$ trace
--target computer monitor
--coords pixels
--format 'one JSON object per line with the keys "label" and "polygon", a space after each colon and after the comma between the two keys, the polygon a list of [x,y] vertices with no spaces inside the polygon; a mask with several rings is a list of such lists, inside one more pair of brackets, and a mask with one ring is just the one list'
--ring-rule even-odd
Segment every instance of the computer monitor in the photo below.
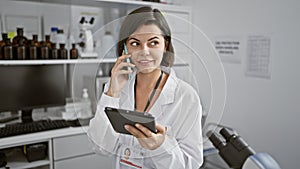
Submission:
{"label": "computer monitor", "polygon": [[65,79],[64,65],[49,64],[47,65],[0,65],[0,112],[7,111],[15,111],[22,110],[22,121],[27,122],[32,121],[32,109],[37,108],[44,108],[48,107],[55,106],[65,105],[65,100],[66,96],[65,91],[66,86]]}

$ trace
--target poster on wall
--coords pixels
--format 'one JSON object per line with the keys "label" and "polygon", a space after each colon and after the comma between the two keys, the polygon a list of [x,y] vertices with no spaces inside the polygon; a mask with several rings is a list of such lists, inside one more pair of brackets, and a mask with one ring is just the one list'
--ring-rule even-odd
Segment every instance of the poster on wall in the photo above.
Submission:
{"label": "poster on wall", "polygon": [[241,46],[241,38],[236,36],[219,36],[215,38],[215,43],[214,41],[215,48],[222,62],[233,63],[241,63],[241,58],[240,54]]}
{"label": "poster on wall", "polygon": [[41,36],[41,20],[40,16],[26,15],[25,15],[6,14],[5,14],[4,18],[5,26],[5,31],[9,33],[10,32],[16,32],[16,28],[23,28],[24,30],[24,36],[28,37],[32,37],[33,34],[37,34],[40,38]]}
{"label": "poster on wall", "polygon": [[254,36],[248,36],[247,43],[247,51],[246,68],[245,72],[246,76],[258,77],[263,78],[267,78],[267,79],[271,78],[271,75],[269,67],[270,65],[270,52],[271,38],[268,36],[260,35],[256,35]]}
{"label": "poster on wall", "polygon": [[0,31],[2,34],[3,30],[2,17],[2,16],[0,13]]}

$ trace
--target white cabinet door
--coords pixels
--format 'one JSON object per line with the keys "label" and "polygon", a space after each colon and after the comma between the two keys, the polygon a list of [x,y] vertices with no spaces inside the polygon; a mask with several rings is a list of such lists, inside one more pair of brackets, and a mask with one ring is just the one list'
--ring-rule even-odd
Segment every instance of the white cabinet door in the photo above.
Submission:
{"label": "white cabinet door", "polygon": [[90,154],[94,153],[91,145],[86,134],[78,134],[80,135],[75,135],[71,136],[56,138],[53,139],[53,150],[54,160],[59,160],[74,157],[82,155]]}
{"label": "white cabinet door", "polygon": [[69,159],[58,161],[57,160],[54,164],[54,169],[112,169],[113,167],[114,159],[109,157],[97,155],[98,154],[90,154],[92,155],[87,155]]}

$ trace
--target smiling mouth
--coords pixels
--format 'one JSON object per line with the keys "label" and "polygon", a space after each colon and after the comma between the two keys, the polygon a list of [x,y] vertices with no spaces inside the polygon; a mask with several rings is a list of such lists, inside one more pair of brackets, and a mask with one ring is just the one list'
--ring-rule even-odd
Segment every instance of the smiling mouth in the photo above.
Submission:
{"label": "smiling mouth", "polygon": [[148,64],[154,61],[150,60],[140,60],[142,61],[137,61],[141,64]]}

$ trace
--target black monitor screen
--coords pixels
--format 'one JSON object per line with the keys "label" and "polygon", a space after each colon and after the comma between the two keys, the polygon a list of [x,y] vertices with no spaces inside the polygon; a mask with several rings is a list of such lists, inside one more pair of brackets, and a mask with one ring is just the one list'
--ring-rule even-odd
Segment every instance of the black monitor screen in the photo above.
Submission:
{"label": "black monitor screen", "polygon": [[5,111],[19,110],[23,110],[44,107],[56,106],[65,104],[65,80],[64,65],[6,65],[0,65],[0,112]]}

